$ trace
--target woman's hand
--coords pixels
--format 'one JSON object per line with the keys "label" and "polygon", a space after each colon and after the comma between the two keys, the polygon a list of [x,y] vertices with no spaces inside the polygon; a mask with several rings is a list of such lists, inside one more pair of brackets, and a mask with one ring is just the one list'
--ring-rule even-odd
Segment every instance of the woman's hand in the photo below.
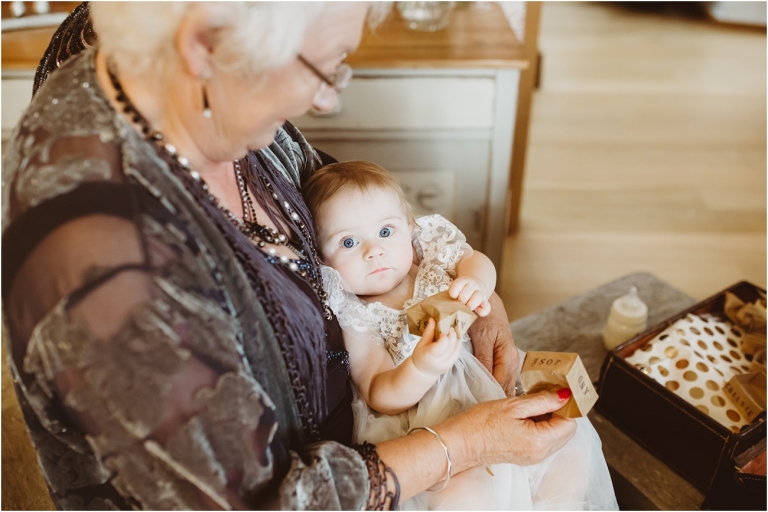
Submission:
{"label": "woman's hand", "polygon": [[515,396],[515,385],[519,368],[519,354],[510,330],[508,318],[503,303],[497,294],[493,293],[489,300],[492,305],[492,309],[489,316],[477,319],[468,329],[473,344],[475,357],[489,370],[505,391],[508,396]]}
{"label": "woman's hand", "polygon": [[434,319],[430,318],[421,338],[415,348],[411,357],[415,368],[424,373],[431,376],[438,376],[449,370],[453,365],[461,353],[462,346],[453,328],[450,328],[447,334],[444,333],[438,340],[434,340],[435,330],[435,323]]}
{"label": "woman's hand", "polygon": [[569,398],[562,398],[556,393],[547,391],[523,396],[481,403],[466,412],[467,424],[461,426],[463,443],[470,451],[471,459],[478,464],[494,464],[507,462],[524,466],[541,462],[564,446],[576,431],[576,422],[554,414],[546,421],[535,421],[531,418],[544,416],[561,408]]}
{"label": "woman's hand", "polygon": [[[534,394],[481,403],[464,412],[433,426],[447,446],[451,457],[453,474],[481,464],[509,463],[521,465],[530,465],[540,462],[561,448],[574,435],[576,428],[575,421],[554,415],[547,421],[535,421],[530,418],[544,415],[560,408],[566,403],[553,392],[543,392]],[[432,486],[444,478],[447,468],[445,454],[434,436],[424,431],[416,431],[406,436],[377,444],[378,452],[383,462],[393,470],[400,481],[402,502]]]}
{"label": "woman's hand", "polygon": [[480,282],[472,278],[466,277],[458,277],[449,285],[448,292],[451,297],[458,300],[463,303],[471,310],[481,317],[487,316],[491,311],[491,306],[487,295]]}
{"label": "woman's hand", "polygon": [[562,407],[570,395],[562,398],[555,392],[542,392],[529,395],[480,403],[465,412],[447,420],[435,428],[445,440],[452,456],[457,452],[457,465],[466,464],[462,469],[482,464],[512,463],[519,465],[536,464],[561,448],[573,435],[576,429],[575,421],[555,415],[544,421],[534,421],[533,417],[541,417]]}

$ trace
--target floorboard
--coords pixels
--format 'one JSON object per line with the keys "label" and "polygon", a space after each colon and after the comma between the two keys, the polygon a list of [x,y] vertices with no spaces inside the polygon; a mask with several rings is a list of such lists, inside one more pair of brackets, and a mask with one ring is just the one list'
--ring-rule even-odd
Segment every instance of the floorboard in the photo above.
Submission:
{"label": "floorboard", "polygon": [[539,47],[542,55],[542,83],[534,96],[519,231],[506,239],[499,289],[511,320],[518,318],[632,272],[648,271],[699,300],[743,279],[766,286],[766,30],[730,26],[645,3],[646,9],[617,3],[547,2],[542,7]]}

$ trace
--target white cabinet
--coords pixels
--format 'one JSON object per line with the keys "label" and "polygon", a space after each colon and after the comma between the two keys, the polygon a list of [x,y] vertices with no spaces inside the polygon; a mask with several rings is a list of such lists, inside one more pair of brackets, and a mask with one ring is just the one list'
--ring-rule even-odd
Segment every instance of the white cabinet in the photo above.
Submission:
{"label": "white cabinet", "polygon": [[466,235],[470,244],[488,255],[499,269],[506,230],[507,208],[506,204],[519,74],[518,69],[355,69],[355,77],[341,96],[341,108],[338,113],[325,117],[303,116],[293,121],[313,145],[339,160],[368,160],[387,168],[400,178],[412,203],[420,214],[440,213],[456,224]]}
{"label": "white cabinet", "polygon": [[[313,145],[339,160],[369,160],[387,168],[401,179],[410,200],[419,214],[440,213],[456,224],[466,235],[470,244],[488,255],[499,269],[506,230],[506,204],[519,71],[514,69],[492,70],[356,70],[356,76],[341,96],[341,111],[330,117],[303,116],[293,121]],[[31,99],[32,72],[4,72],[2,83],[2,134],[5,141]]]}
{"label": "white cabinet", "polygon": [[[376,29],[365,34],[359,48],[347,59],[355,71],[355,78],[341,96],[342,109],[330,117],[303,116],[293,121],[318,148],[340,160],[360,159],[373,161],[396,173],[402,180],[414,205],[422,213],[441,213],[454,222],[465,232],[471,245],[487,254],[500,270],[503,244],[507,231],[510,168],[520,74],[529,64],[522,46],[510,28],[500,7],[494,2],[457,3],[447,29],[431,33],[411,31],[394,11]],[[49,34],[32,31],[3,32],[2,113],[3,141],[7,138],[30,99],[34,71],[54,29]]]}

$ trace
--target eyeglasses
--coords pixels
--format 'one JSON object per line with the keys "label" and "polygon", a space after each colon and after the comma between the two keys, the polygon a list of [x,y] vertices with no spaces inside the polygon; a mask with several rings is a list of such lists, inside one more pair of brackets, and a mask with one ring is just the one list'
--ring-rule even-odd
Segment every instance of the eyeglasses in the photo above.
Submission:
{"label": "eyeglasses", "polygon": [[340,64],[332,76],[327,76],[320,71],[311,63],[301,55],[298,55],[298,59],[322,81],[324,85],[331,88],[338,93],[348,86],[353,74],[353,71],[351,67],[345,63]]}

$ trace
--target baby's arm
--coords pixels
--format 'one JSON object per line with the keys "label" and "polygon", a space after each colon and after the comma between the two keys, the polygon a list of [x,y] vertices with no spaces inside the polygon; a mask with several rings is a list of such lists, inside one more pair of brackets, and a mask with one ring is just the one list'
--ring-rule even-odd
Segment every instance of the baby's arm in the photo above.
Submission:
{"label": "baby's arm", "polygon": [[488,300],[494,290],[496,282],[496,270],[490,259],[479,251],[473,251],[469,254],[462,256],[456,266],[456,278],[449,287],[449,295],[461,301],[480,316],[486,316],[490,313],[491,307]]}
{"label": "baby's arm", "polygon": [[461,345],[453,329],[436,341],[434,340],[435,324],[431,319],[412,355],[396,367],[384,346],[371,342],[366,333],[343,331],[345,345],[349,353],[350,373],[353,381],[368,405],[372,408],[384,414],[396,414],[408,409],[417,403],[436,381],[439,375],[451,368],[461,351]]}

